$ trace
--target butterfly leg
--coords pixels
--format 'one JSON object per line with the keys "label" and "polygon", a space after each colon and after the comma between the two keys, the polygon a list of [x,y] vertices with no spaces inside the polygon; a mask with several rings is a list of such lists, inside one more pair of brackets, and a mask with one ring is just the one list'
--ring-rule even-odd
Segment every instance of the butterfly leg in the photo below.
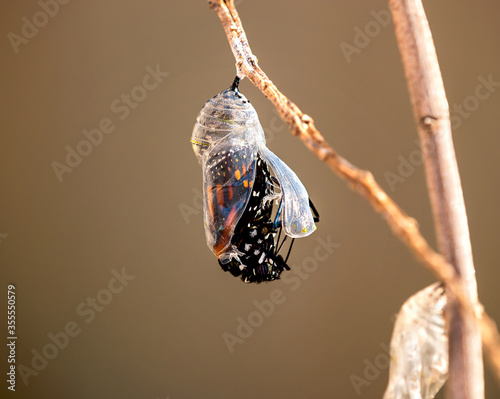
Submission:
{"label": "butterfly leg", "polygon": [[311,209],[313,213],[313,219],[316,223],[320,221],[320,217],[319,214],[311,200],[309,198],[309,204]]}

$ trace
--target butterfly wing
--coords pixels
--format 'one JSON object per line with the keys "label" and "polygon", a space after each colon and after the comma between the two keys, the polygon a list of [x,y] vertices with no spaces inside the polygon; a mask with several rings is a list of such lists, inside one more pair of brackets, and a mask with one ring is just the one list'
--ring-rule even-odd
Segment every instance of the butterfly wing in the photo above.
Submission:
{"label": "butterfly wing", "polygon": [[294,238],[298,238],[307,236],[314,232],[316,228],[309,203],[309,196],[304,186],[294,172],[278,157],[266,147],[261,145],[259,149],[260,154],[271,167],[275,176],[278,180],[282,191],[283,211],[283,229],[287,235]]}
{"label": "butterfly wing", "polygon": [[208,245],[218,257],[227,250],[231,243],[235,228],[244,211],[251,194],[255,176],[257,148],[255,144],[243,142],[228,135],[212,146],[205,155],[203,163],[204,189],[204,212],[205,232]]}

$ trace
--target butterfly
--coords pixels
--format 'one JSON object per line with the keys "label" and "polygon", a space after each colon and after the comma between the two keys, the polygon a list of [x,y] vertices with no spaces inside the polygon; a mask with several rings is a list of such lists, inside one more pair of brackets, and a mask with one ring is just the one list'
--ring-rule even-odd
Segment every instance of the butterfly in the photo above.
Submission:
{"label": "butterfly", "polygon": [[319,221],[319,215],[309,199],[306,189],[292,170],[280,159],[266,147],[265,136],[254,108],[238,89],[238,76],[230,87],[206,102],[198,116],[191,139],[194,151],[203,170],[204,220],[207,244],[216,256],[222,269],[247,282],[262,282],[277,279],[283,270],[288,269],[287,261],[293,241],[285,258],[279,255],[288,236],[293,239],[308,236],[316,229],[315,222]]}

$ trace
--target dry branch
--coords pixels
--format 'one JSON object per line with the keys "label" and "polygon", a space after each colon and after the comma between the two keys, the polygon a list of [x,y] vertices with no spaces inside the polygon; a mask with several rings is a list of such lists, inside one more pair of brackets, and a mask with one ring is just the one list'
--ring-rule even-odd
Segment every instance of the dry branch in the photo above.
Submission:
{"label": "dry branch", "polygon": [[[440,251],[454,268],[463,293],[467,300],[473,304],[477,303],[477,289],[466,213],[458,168],[453,145],[448,104],[432,37],[421,0],[390,0],[390,4],[399,48],[401,54],[415,119],[417,125],[424,158],[426,177]],[[453,295],[448,292],[449,358],[449,382],[447,386],[447,397],[455,399],[484,399],[484,379],[480,333],[474,316],[466,313],[457,305]]]}
{"label": "dry branch", "polygon": [[468,314],[476,316],[479,322],[483,342],[496,375],[500,382],[500,338],[494,322],[490,319],[480,306],[476,306],[463,293],[460,281],[456,276],[455,269],[444,257],[433,250],[420,233],[416,221],[405,214],[381,188],[374,179],[372,174],[354,166],[336,152],[326,141],[314,125],[313,119],[301,111],[298,107],[279,91],[258,65],[257,59],[250,48],[233,0],[209,0],[209,5],[217,13],[224,29],[235,58],[239,77],[246,76],[274,105],[282,118],[287,124],[292,134],[299,137],[308,149],[329,166],[338,176],[347,181],[352,189],[366,198],[378,213],[382,215],[396,236],[400,238],[413,252],[417,258],[441,280],[445,282],[448,287]]}

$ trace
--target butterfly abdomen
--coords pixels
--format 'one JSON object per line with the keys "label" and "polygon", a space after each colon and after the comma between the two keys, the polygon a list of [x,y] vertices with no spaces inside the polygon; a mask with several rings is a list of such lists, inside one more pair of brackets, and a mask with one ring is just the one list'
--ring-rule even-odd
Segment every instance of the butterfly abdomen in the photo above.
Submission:
{"label": "butterfly abdomen", "polygon": [[273,213],[273,201],[266,200],[275,193],[268,165],[257,155],[257,169],[252,194],[243,214],[236,226],[232,244],[238,249],[239,257],[230,259],[226,263],[219,259],[221,267],[235,276],[241,277],[244,282],[256,282],[271,281],[278,278],[283,270],[288,268],[282,258],[276,252],[276,236],[278,228]]}

